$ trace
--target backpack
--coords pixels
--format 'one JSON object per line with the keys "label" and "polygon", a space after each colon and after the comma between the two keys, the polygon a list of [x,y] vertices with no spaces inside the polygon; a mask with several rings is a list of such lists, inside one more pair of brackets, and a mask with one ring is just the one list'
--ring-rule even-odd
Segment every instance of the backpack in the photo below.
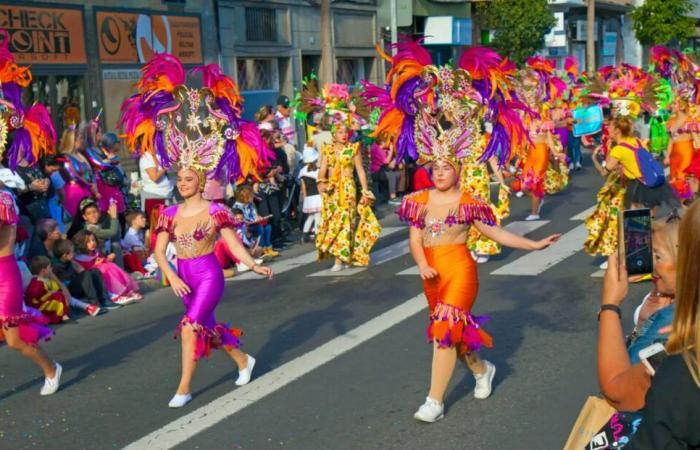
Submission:
{"label": "backpack", "polygon": [[665,181],[665,176],[663,167],[656,160],[651,153],[644,148],[639,140],[637,140],[637,148],[625,143],[618,144],[634,151],[641,176],[638,180],[651,189],[661,186]]}

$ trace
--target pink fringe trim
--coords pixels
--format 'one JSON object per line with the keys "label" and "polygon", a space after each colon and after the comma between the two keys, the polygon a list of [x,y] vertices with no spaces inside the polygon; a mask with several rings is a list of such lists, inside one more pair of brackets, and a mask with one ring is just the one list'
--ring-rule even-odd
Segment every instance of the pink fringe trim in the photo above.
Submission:
{"label": "pink fringe trim", "polygon": [[173,228],[174,226],[174,217],[169,216],[162,211],[158,218],[158,220],[154,232],[156,235],[161,232],[166,232],[170,234],[171,241],[174,238]]}
{"label": "pink fringe trim", "polygon": [[437,343],[440,348],[449,348],[458,347],[461,353],[478,351],[484,346],[489,348],[493,347],[492,337],[481,328],[482,324],[490,319],[485,316],[473,316],[470,312],[452,305],[438,303],[430,316],[430,324],[427,330],[428,341]]}
{"label": "pink fringe trim", "polygon": [[209,357],[213,349],[226,348],[224,349],[241,348],[240,336],[242,335],[242,330],[230,327],[228,324],[218,323],[212,327],[208,327],[196,322],[185,316],[177,327],[174,338],[176,339],[185,324],[191,324],[196,334],[196,342],[194,356],[195,361],[205,357]]}
{"label": "pink fringe trim", "polygon": [[[475,221],[479,221],[492,226],[496,224],[496,219],[491,208],[486,204],[476,201],[460,203],[457,212],[457,223],[462,224],[471,224]],[[428,212],[426,204],[415,200],[416,196],[426,191],[420,191],[409,196],[405,197],[401,205],[397,211],[399,218],[410,225],[421,229],[425,228],[425,218]]]}
{"label": "pink fringe trim", "polygon": [[217,231],[218,231],[224,228],[231,228],[235,229],[242,225],[242,222],[236,219],[232,214],[232,213],[225,209],[219,209],[212,214],[212,219]]}
{"label": "pink fringe trim", "polygon": [[533,193],[534,196],[541,199],[545,196],[544,182],[544,178],[536,175],[533,170],[528,171],[530,172],[523,174],[522,184],[523,190],[527,190]]}
{"label": "pink fringe trim", "polygon": [[31,345],[35,345],[41,340],[48,341],[55,334],[53,330],[47,326],[50,320],[38,311],[38,310],[30,309],[36,313],[24,313],[4,318],[0,318],[0,340],[4,340],[4,335],[2,331],[9,328],[19,328],[20,339],[24,342]]}
{"label": "pink fringe trim", "polygon": [[0,224],[16,225],[19,220],[12,196],[5,192],[0,192]]}

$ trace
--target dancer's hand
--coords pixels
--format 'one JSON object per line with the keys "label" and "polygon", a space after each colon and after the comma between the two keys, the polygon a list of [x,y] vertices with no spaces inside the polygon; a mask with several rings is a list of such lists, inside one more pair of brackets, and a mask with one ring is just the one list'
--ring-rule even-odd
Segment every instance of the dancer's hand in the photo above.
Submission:
{"label": "dancer's hand", "polygon": [[562,235],[559,232],[558,234],[554,234],[547,237],[541,240],[537,241],[535,241],[535,250],[541,250],[546,248],[550,246],[556,242],[560,239]]}
{"label": "dancer's hand", "polygon": [[273,270],[269,267],[258,265],[257,264],[251,269],[257,274],[262,275],[268,278],[268,279],[272,279],[273,275]]}
{"label": "dancer's hand", "polygon": [[170,282],[172,288],[175,294],[179,297],[183,297],[191,293],[189,286],[179,277],[175,276]]}
{"label": "dancer's hand", "polygon": [[423,280],[429,280],[438,277],[438,273],[435,269],[430,266],[425,266],[423,267],[419,267],[420,275]]}

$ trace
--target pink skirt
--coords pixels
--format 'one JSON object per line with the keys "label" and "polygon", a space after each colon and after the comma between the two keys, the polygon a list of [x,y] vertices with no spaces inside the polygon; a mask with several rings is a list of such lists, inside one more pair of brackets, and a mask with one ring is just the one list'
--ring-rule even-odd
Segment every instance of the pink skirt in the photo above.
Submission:
{"label": "pink skirt", "polygon": [[112,262],[104,261],[99,264],[96,264],[93,268],[97,269],[103,276],[105,286],[110,293],[117,297],[128,296],[139,292],[138,285],[129,275],[129,274]]}
{"label": "pink skirt", "polygon": [[23,289],[20,271],[15,256],[11,254],[0,258],[0,272],[2,276],[0,280],[0,340],[4,339],[3,330],[12,327],[18,327],[20,339],[26,343],[34,345],[40,340],[47,340],[55,333],[46,325],[49,320],[38,311],[32,308],[28,311],[23,310]]}

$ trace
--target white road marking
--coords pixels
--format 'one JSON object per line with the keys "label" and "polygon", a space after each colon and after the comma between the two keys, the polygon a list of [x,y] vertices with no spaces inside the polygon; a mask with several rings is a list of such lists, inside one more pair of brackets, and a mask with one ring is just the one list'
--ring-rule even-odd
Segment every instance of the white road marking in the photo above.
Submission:
{"label": "white road marking", "polygon": [[[410,252],[408,239],[406,239],[378,250],[371,253],[370,258],[370,267],[378,266],[387,262],[405,255]],[[311,277],[326,277],[351,276],[364,271],[368,269],[368,267],[353,267],[337,272],[331,272],[329,268],[309,275]]]}
{"label": "white road marking", "polygon": [[605,272],[605,270],[601,270],[603,269],[599,270],[598,270],[590,275],[593,278],[601,278],[604,276]]}
{"label": "white road marking", "polygon": [[161,428],[128,445],[124,450],[161,449],[170,449],[192,438],[196,435],[235,414],[243,409],[280,389],[306,374],[327,363],[425,309],[426,305],[424,295],[420,294],[348,332],[335,338],[313,350],[255,379],[249,384],[233,391],[175,420]]}
{"label": "white road marking", "polygon": [[595,210],[596,206],[597,205],[594,205],[589,208],[570,218],[570,220],[575,221],[583,221]]}
{"label": "white road marking", "polygon": [[[273,262],[269,265],[273,270],[276,275],[283,273],[314,262],[317,260],[317,254],[315,250],[298,256]],[[238,281],[245,280],[258,279],[261,277],[251,272],[247,272],[243,273],[234,276],[226,281]],[[407,228],[405,227],[387,227],[382,229],[380,236],[380,238],[386,237]]]}
{"label": "white road marking", "polygon": [[[506,224],[504,228],[511,232],[521,235],[525,235],[532,232],[550,222],[547,220],[540,220],[538,221],[516,221]],[[416,276],[420,274],[416,265],[398,273],[399,276]]]}
{"label": "white road marking", "polygon": [[586,226],[582,224],[562,236],[560,240],[555,244],[543,250],[531,252],[513,261],[490,273],[494,275],[525,276],[535,276],[545,271],[581,250],[587,234]]}

